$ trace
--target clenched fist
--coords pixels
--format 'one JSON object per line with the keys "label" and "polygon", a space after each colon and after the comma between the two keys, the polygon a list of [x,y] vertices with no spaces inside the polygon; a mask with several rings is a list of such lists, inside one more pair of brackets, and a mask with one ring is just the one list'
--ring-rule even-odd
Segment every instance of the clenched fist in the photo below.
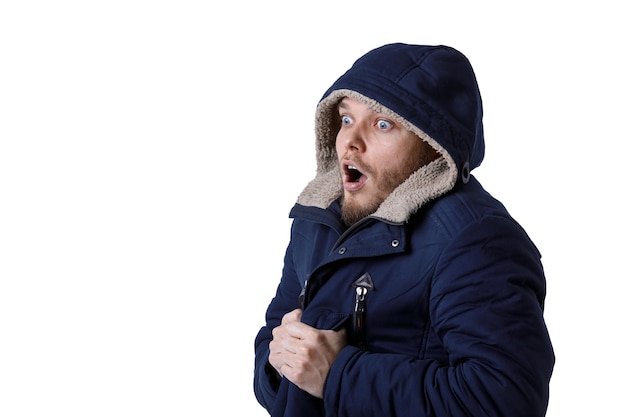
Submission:
{"label": "clenched fist", "polygon": [[339,331],[327,330],[319,330],[300,322],[302,312],[299,308],[284,315],[280,326],[273,329],[273,338],[269,346],[270,350],[269,361],[281,376],[286,378],[301,389],[318,398],[322,398],[323,389],[330,367],[343,347],[347,346],[347,336],[345,328]]}

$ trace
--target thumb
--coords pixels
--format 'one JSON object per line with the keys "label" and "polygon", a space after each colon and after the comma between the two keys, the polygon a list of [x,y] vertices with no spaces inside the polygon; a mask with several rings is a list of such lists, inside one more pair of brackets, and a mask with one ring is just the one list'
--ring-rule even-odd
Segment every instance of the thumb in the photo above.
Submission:
{"label": "thumb", "polygon": [[302,314],[302,310],[300,309],[297,309],[285,314],[282,319],[282,324],[293,322],[299,322],[301,319]]}

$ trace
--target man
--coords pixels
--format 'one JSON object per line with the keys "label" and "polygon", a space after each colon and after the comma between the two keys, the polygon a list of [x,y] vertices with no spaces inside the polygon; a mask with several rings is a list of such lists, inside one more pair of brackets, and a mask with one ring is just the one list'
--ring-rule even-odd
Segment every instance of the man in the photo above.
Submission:
{"label": "man", "polygon": [[543,318],[545,283],[539,252],[519,224],[507,212],[504,206],[487,193],[470,173],[483,160],[482,102],[472,67],[463,54],[450,47],[391,44],[376,48],[361,58],[323,94],[316,113],[317,175],[304,189],[290,215],[293,219],[291,238],[285,254],[283,275],[266,314],[266,324],[257,334],[254,385],[256,397],[272,416],[455,416],[544,416],[547,408],[549,383],[554,363],[553,350]]}

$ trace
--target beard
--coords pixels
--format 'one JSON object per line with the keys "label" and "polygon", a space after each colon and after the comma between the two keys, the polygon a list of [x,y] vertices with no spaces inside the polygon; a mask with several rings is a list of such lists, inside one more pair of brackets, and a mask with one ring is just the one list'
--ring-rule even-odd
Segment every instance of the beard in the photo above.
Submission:
{"label": "beard", "polygon": [[390,168],[385,168],[379,171],[358,160],[359,165],[365,169],[365,171],[371,173],[368,181],[375,187],[369,198],[362,202],[356,199],[357,191],[353,197],[350,192],[344,191],[341,201],[341,213],[343,222],[349,227],[362,219],[374,213],[392,192],[412,174],[422,167],[433,161],[437,157],[430,153],[421,153],[409,159],[403,166],[394,169]]}
{"label": "beard", "polygon": [[342,220],[347,226],[351,226],[360,220],[374,213],[394,189],[407,179],[410,173],[406,176],[386,171],[382,173],[383,182],[377,186],[374,194],[365,201],[361,202],[347,194],[345,191],[341,201],[341,208]]}
{"label": "beard", "polygon": [[341,216],[343,221],[347,226],[351,226],[360,220],[374,213],[376,210],[384,200],[380,201],[378,200],[369,202],[365,205],[360,205],[353,201],[347,201],[344,195],[341,202]]}

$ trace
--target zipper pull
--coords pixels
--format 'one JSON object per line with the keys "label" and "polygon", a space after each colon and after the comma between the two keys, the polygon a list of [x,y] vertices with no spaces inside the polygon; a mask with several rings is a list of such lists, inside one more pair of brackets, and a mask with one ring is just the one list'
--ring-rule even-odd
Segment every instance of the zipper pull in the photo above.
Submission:
{"label": "zipper pull", "polygon": [[363,350],[365,349],[365,324],[366,300],[369,290],[374,290],[374,285],[370,275],[366,272],[351,285],[355,288],[355,305],[353,315],[353,331],[354,339],[359,348]]}
{"label": "zipper pull", "polygon": [[356,287],[356,299],[354,311],[353,316],[353,329],[355,338],[360,348],[363,349],[365,348],[364,337],[364,329],[365,307],[365,299],[368,292],[367,288],[363,287]]}

